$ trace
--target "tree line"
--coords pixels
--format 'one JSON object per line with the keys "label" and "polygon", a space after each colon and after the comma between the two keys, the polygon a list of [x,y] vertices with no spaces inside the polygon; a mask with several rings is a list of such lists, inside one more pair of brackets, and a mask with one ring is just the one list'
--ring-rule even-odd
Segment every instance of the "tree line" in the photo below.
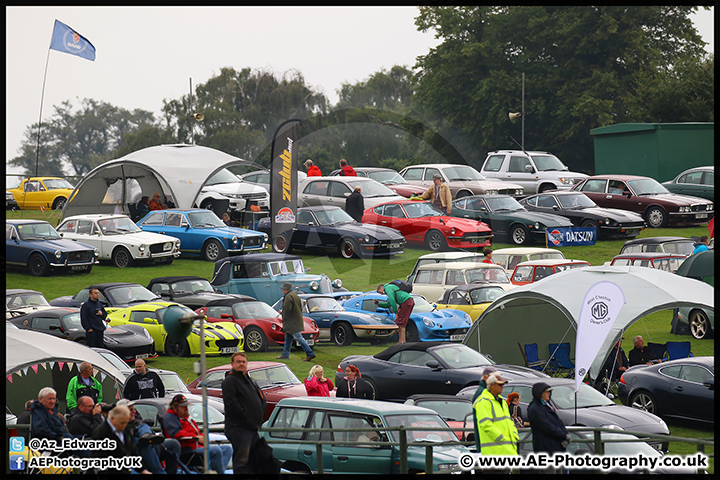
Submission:
{"label": "tree line", "polygon": [[[714,56],[705,53],[703,43],[689,16],[700,7],[688,6],[431,6],[419,8],[415,23],[419,31],[434,31],[441,42],[411,66],[397,66],[370,74],[366,80],[342,85],[336,105],[306,84],[301,71],[282,72],[226,67],[208,81],[197,85],[192,96],[164,100],[160,117],[142,109],[128,110],[98,100],[84,99],[76,106],[65,100],[40,127],[40,175],[85,175],[99,164],[149,146],[171,143],[196,143],[269,166],[271,141],[277,127],[290,117],[304,120],[305,132],[298,143],[301,162],[310,157],[326,174],[337,167],[338,159],[345,158],[353,165],[401,168],[409,164],[438,162],[467,163],[479,168],[489,150],[519,148],[521,122],[508,120],[508,112],[522,111],[522,77],[525,73],[525,149],[552,151],[573,170],[592,173],[594,153],[590,129],[620,123],[714,122]],[[34,174],[39,124],[27,126],[19,154],[9,162]],[[202,123],[191,117],[196,111],[204,114]]]}

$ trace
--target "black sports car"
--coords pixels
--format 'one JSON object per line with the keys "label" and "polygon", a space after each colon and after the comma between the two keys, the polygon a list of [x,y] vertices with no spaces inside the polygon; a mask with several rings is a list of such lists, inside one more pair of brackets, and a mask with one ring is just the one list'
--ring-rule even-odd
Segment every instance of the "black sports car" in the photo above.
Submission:
{"label": "black sports car", "polygon": [[549,213],[560,215],[569,219],[574,226],[589,227],[595,227],[599,238],[635,238],[646,226],[645,222],[640,214],[626,210],[599,207],[596,203],[584,194],[576,191],[549,191],[524,198],[518,202],[529,211]]}
{"label": "black sports car", "polygon": [[[68,307],[64,308],[51,308],[35,311],[9,320],[21,329],[31,330],[52,335],[61,338],[85,344],[86,333],[81,324],[79,308]],[[105,331],[103,340],[106,347],[127,362],[133,362],[137,359],[157,356],[154,346],[154,341],[144,327],[132,325],[124,326],[108,326]]]}
{"label": "black sports car", "polygon": [[[297,208],[297,224],[293,230],[285,232],[273,239],[274,252],[289,253],[293,248],[310,250],[316,249],[337,251],[343,258],[379,256],[390,256],[403,253],[403,248],[406,242],[404,236],[398,231],[393,228],[356,222],[350,215],[339,207],[323,206]],[[271,235],[271,220],[269,216],[259,221],[258,230]]]}
{"label": "black sports car", "polygon": [[529,378],[534,381],[540,378],[547,379],[548,375],[531,369],[514,365],[498,364],[488,357],[462,344],[446,342],[409,342],[401,344],[396,344],[373,356],[355,355],[344,358],[338,367],[335,379],[337,383],[344,375],[345,368],[352,363],[360,370],[363,379],[371,383],[376,391],[376,399],[380,400],[403,401],[412,394],[432,393],[453,395],[469,385],[477,386],[485,366],[494,365],[506,380]]}
{"label": "black sports car", "polygon": [[512,197],[507,195],[476,195],[454,200],[452,206],[451,215],[456,217],[473,219],[481,221],[489,225],[494,235],[507,236],[510,242],[515,245],[527,244],[531,242],[545,242],[545,230],[554,227],[573,227],[572,222],[567,218],[552,213],[532,212],[528,211]]}
{"label": "black sports car", "polygon": [[623,404],[649,412],[662,417],[671,417],[684,420],[693,420],[714,423],[714,356],[692,357],[664,362],[652,365],[640,365],[632,367],[624,372],[618,385],[618,396]]}
{"label": "black sports car", "polygon": [[118,282],[89,285],[73,296],[64,296],[53,299],[49,302],[51,306],[66,307],[80,307],[83,303],[89,299],[89,291],[91,287],[99,289],[99,301],[107,307],[126,307],[132,304],[161,300],[158,296],[139,284],[135,283]]}
{"label": "black sports car", "polygon": [[169,276],[167,277],[158,277],[151,280],[147,287],[148,290],[159,296],[166,301],[174,301],[195,310],[204,306],[210,301],[228,298],[228,295],[221,293],[213,287],[207,279],[196,276]]}
{"label": "black sports car", "polygon": [[[567,426],[575,425],[593,427],[619,428],[619,430],[625,430],[650,433],[661,435],[669,435],[669,429],[662,419],[653,414],[617,404],[589,385],[582,382],[575,397],[575,379],[551,378],[540,379],[534,378],[516,378],[509,381],[505,386],[502,394],[504,398],[514,391],[519,394],[522,411],[526,414],[529,403],[533,400],[532,389],[534,384],[541,381],[553,387],[550,403],[555,410],[560,420]],[[667,451],[668,442],[648,441],[657,449]],[[457,395],[472,399],[476,389],[464,389]],[[575,407],[577,397],[577,410]]]}

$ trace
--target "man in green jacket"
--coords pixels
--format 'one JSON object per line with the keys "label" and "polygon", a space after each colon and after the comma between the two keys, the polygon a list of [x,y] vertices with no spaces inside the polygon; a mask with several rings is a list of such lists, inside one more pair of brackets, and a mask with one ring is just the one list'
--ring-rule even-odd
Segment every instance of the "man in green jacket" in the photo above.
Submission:
{"label": "man in green jacket", "polygon": [[67,412],[69,412],[77,406],[77,399],[83,396],[88,396],[92,398],[95,403],[102,403],[102,385],[97,379],[93,377],[93,368],[91,364],[87,362],[82,362],[79,367],[79,374],[71,379],[68,385],[66,397],[67,405]]}
{"label": "man in green jacket", "polygon": [[398,333],[399,339],[398,343],[406,343],[406,327],[415,304],[414,300],[410,294],[400,289],[398,285],[391,282],[377,287],[377,293],[382,294],[386,294],[388,298],[388,302],[381,302],[375,301],[380,308],[389,308],[392,312],[396,314],[395,322],[398,327]]}
{"label": "man in green jacket", "polygon": [[518,446],[519,434],[510,415],[508,404],[501,395],[504,385],[507,381],[502,379],[498,372],[487,377],[487,387],[473,404],[473,408],[477,418],[477,423],[480,439],[481,453],[485,456],[513,456],[518,455]]}
{"label": "man in green jacket", "polygon": [[282,310],[281,310],[283,326],[282,331],[285,335],[283,353],[275,359],[288,359],[289,357],[293,340],[297,341],[298,345],[304,350],[306,357],[303,361],[312,361],[316,356],[304,337],[302,337],[302,331],[304,328],[304,322],[302,312],[302,305],[300,297],[293,291],[291,283],[285,282],[281,288],[284,295]]}

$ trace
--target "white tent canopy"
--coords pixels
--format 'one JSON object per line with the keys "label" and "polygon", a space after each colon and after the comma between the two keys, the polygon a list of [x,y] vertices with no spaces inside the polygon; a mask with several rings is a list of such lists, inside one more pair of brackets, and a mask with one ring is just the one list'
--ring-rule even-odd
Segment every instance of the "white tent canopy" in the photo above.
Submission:
{"label": "white tent canopy", "polygon": [[589,288],[602,280],[616,283],[623,292],[626,302],[622,308],[589,371],[590,377],[595,380],[612,347],[628,327],[638,320],[654,312],[681,307],[697,306],[714,309],[714,288],[701,281],[686,278],[660,270],[644,267],[622,267],[598,266],[571,270],[552,275],[540,281],[513,289],[492,303],[470,329],[463,343],[493,357],[497,362],[523,365],[524,361],[518,345],[537,343],[540,358],[549,358],[548,344],[566,342],[571,344],[571,357],[575,357],[575,346],[577,325],[584,297]]}
{"label": "white tent canopy", "polygon": [[118,159],[109,161],[95,168],[77,184],[63,210],[63,218],[73,215],[92,213],[112,213],[118,203],[126,214],[130,213],[128,204],[136,204],[142,195],[152,196],[156,191],[171,199],[177,208],[191,208],[204,184],[210,177],[223,168],[233,165],[244,165],[260,167],[252,162],[238,158],[215,149],[196,145],[177,144],[155,146],[136,151]]}

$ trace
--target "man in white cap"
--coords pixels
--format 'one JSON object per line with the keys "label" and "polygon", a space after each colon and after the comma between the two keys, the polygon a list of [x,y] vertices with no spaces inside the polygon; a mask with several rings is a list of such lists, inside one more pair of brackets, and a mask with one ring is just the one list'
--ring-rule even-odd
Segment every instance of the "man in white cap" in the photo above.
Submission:
{"label": "man in white cap", "polygon": [[511,456],[518,455],[517,443],[519,439],[518,432],[510,415],[508,405],[501,394],[506,381],[497,372],[490,375],[486,381],[487,387],[473,404],[473,408],[476,414],[480,444],[482,455],[503,456]]}
{"label": "man in white cap", "polygon": [[[472,401],[473,405],[478,398],[487,387],[486,381],[491,374],[498,372],[498,370],[493,366],[491,365],[486,367],[483,371],[482,377],[480,381],[477,389],[473,397]],[[476,446],[476,450],[479,454],[481,452],[480,445],[479,434],[477,424],[477,419],[475,414],[475,410],[473,408],[473,424],[475,436],[474,438]]]}

